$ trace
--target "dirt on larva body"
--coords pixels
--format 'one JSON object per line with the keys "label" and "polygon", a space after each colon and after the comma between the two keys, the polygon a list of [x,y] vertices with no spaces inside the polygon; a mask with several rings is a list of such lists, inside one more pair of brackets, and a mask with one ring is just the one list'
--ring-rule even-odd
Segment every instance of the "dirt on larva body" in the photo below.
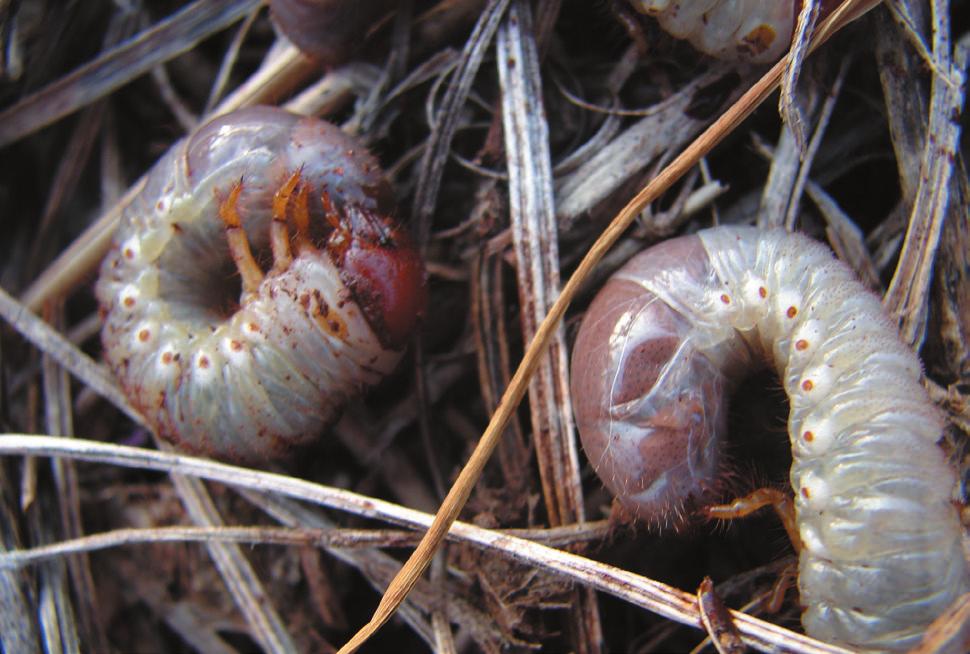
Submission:
{"label": "dirt on larva body", "polygon": [[[76,642],[80,651],[334,651],[362,626],[416,544],[427,513],[434,513],[484,431],[532,338],[561,288],[615,214],[647,183],[660,189],[580,286],[528,388],[459,517],[464,524],[366,651],[686,651],[703,641],[693,592],[708,575],[725,604],[757,618],[735,621],[746,641],[759,648],[807,651],[797,590],[789,590],[776,614],[766,608],[773,582],[796,557],[777,518],[769,513],[721,524],[679,505],[651,525],[615,504],[576,439],[567,364],[580,322],[607,278],[647,245],[721,224],[800,231],[826,244],[881,301],[904,343],[920,355],[923,387],[945,420],[941,447],[962,481],[968,478],[970,366],[970,193],[962,138],[968,23],[960,2],[906,0],[876,7],[821,45],[786,82],[783,109],[795,131],[783,128],[775,92],[751,116],[706,136],[702,162],[679,168],[678,156],[769,71],[770,62],[718,61],[669,34],[630,2],[576,3],[516,0],[384,3],[355,38],[334,37],[324,65],[301,55],[276,33],[267,8],[257,0],[133,3],[0,2],[0,323],[0,649],[14,653]],[[349,406],[323,437],[279,463],[257,456],[249,472],[167,454],[105,367],[94,281],[124,208],[144,185],[146,173],[178,140],[217,115],[261,103],[324,118],[360,140],[387,173],[397,210],[426,262],[429,306],[396,371]],[[731,397],[720,474],[709,482],[710,502],[723,502],[766,485],[790,493],[786,378],[746,377]],[[213,316],[232,315],[244,284],[231,260],[210,257],[227,239],[220,226],[207,246],[184,251],[186,280],[215,279],[223,290],[208,299]],[[646,388],[660,373],[643,369],[630,379]],[[273,252],[256,247],[259,268],[270,270]],[[964,501],[960,483],[949,499]]]}

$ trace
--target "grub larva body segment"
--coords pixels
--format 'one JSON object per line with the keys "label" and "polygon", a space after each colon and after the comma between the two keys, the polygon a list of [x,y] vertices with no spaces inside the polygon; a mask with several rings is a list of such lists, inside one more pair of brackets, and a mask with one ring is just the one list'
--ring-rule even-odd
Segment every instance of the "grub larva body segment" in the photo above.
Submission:
{"label": "grub larva body segment", "polygon": [[[402,305],[419,311],[424,290],[420,262],[389,219],[389,191],[376,162],[363,148],[332,125],[269,108],[253,108],[218,118],[176,145],[152,168],[144,189],[125,210],[112,249],[104,263],[96,289],[104,314],[103,342],[107,359],[129,396],[159,434],[189,450],[245,463],[277,458],[314,438],[338,415],[343,404],[392,370],[402,355],[404,334],[417,318],[403,319],[383,320],[383,307]],[[308,192],[309,226],[304,234],[283,231],[270,251],[273,197],[296,173]],[[352,226],[345,227],[343,255],[333,257],[328,244],[337,228],[327,225],[321,196],[330,204],[386,223],[386,240],[378,244]],[[401,288],[375,287],[341,263],[348,252],[360,252],[407,272]],[[247,242],[254,254],[250,291],[241,291],[238,267],[228,249],[227,209],[238,218]],[[350,290],[350,283],[370,291],[363,294]],[[365,304],[376,305],[365,318]]]}
{"label": "grub larva body segment", "polygon": [[593,465],[624,507],[647,521],[657,521],[691,497],[700,498],[716,481],[726,392],[751,369],[772,363],[790,399],[789,432],[793,454],[791,477],[801,541],[799,585],[807,633],[822,640],[870,650],[905,650],[915,644],[928,624],[970,586],[961,545],[962,531],[952,499],[956,479],[937,444],[943,429],[942,419],[920,384],[920,361],[898,338],[879,303],[825,247],[799,235],[722,226],[663,243],[634,258],[610,280],[591,305],[577,339],[573,357],[573,386],[578,426]]}
{"label": "grub larva body segment", "polygon": [[[803,5],[803,0],[630,0],[633,6],[642,13],[655,17],[663,29],[676,38],[687,40],[698,50],[720,59],[764,63],[773,62],[786,53],[791,43],[796,18]],[[819,6],[820,16],[824,16],[839,4],[839,0],[811,0]]]}
{"label": "grub larva body segment", "polygon": [[632,0],[632,4],[641,12],[655,17],[666,31],[677,38],[685,39],[700,51],[722,59],[745,59],[757,62],[768,62],[779,58],[786,50],[791,40],[797,1],[783,0]]}

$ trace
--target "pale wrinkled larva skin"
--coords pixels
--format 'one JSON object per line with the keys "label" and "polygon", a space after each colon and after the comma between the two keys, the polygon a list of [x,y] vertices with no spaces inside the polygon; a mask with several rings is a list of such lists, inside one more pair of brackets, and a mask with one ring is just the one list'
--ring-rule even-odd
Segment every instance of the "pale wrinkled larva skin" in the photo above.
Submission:
{"label": "pale wrinkled larva skin", "polygon": [[631,0],[632,4],[641,12],[655,17],[666,31],[677,38],[688,40],[698,50],[721,59],[740,60],[762,63],[774,61],[787,51],[791,41],[795,15],[795,4],[790,0]]}
{"label": "pale wrinkled larva skin", "polygon": [[880,303],[827,248],[801,235],[741,227],[718,227],[662,243],[635,257],[608,282],[587,311],[574,349],[572,390],[580,434],[593,466],[624,507],[648,521],[705,489],[716,477],[721,436],[709,428],[724,429],[722,394],[753,369],[772,362],[790,399],[789,432],[794,455],[790,477],[803,549],[799,565],[799,583],[806,633],[821,640],[870,651],[905,651],[917,643],[928,624],[970,586],[961,542],[962,530],[953,498],[957,481],[938,444],[944,421],[920,383],[921,365],[914,353],[899,340]]}
{"label": "pale wrinkled larva skin", "polygon": [[[311,185],[310,207],[315,219],[322,214],[319,191],[325,185],[338,208],[346,203],[383,212],[390,193],[377,163],[357,142],[323,121],[299,117],[273,107],[247,109],[216,119],[170,149],[149,174],[145,188],[125,210],[111,251],[103,264],[96,290],[104,315],[103,340],[106,358],[132,401],[158,433],[187,450],[239,462],[256,462],[282,458],[291,448],[313,440],[335,418],[344,402],[394,369],[402,351],[384,348],[348,291],[326,251],[314,249],[295,255],[286,271],[266,275],[255,296],[242,299],[241,306],[226,306],[227,288],[239,284],[217,208],[238,180],[244,182],[238,205],[243,227],[255,253],[267,251],[273,194],[291,173],[302,169],[302,179]],[[240,302],[238,290],[229,293],[232,304]],[[263,256],[263,271],[270,269]]]}

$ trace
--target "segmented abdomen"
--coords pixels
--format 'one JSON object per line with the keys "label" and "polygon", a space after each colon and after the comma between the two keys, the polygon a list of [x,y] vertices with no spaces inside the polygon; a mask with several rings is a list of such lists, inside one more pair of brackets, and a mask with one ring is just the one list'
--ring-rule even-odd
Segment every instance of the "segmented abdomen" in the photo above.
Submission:
{"label": "segmented abdomen", "polygon": [[803,549],[800,558],[799,581],[805,630],[825,641],[874,650],[906,650],[917,642],[926,626],[970,586],[961,543],[962,531],[954,501],[955,477],[938,445],[944,422],[920,383],[921,363],[900,340],[879,303],[826,248],[798,234],[721,226],[663,243],[635,257],[609,281],[588,311],[573,352],[573,387],[578,425],[592,463],[622,504],[647,520],[654,520],[692,496],[700,496],[716,479],[724,422],[724,395],[739,378],[768,360],[774,365],[790,400],[789,432],[793,454],[791,480]]}
{"label": "segmented abdomen", "polygon": [[797,0],[630,0],[639,11],[656,17],[664,29],[675,37],[687,40],[700,51],[722,59],[745,59],[757,62],[775,61],[786,51],[791,41]]}

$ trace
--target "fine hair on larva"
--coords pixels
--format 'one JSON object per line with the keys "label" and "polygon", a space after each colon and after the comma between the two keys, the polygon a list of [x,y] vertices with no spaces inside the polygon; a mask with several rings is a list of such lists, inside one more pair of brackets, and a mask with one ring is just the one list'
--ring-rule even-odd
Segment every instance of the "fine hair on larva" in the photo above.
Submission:
{"label": "fine hair on larva", "polygon": [[[331,124],[268,107],[256,107],[218,117],[173,146],[148,174],[144,188],[123,212],[112,250],[104,261],[96,290],[104,318],[102,337],[106,358],[131,401],[160,435],[187,450],[239,462],[262,462],[284,457],[293,447],[308,443],[338,416],[345,402],[385,376],[397,365],[423,296],[423,270],[415,252],[390,219],[390,191],[376,160],[358,143]],[[400,297],[366,276],[375,267],[400,273],[402,288]]]}
{"label": "fine hair on larva", "polygon": [[905,651],[918,643],[927,626],[970,586],[956,499],[956,476],[938,445],[945,423],[921,383],[921,361],[900,339],[879,302],[826,247],[802,235],[744,227],[718,227],[663,242],[634,257],[607,282],[587,311],[572,356],[572,396],[584,448],[601,479],[626,510],[649,522],[699,496],[715,483],[722,456],[728,394],[751,370],[772,365],[789,399],[788,431],[794,456],[790,474],[801,546],[798,581],[806,633],[820,640],[870,651]]}

